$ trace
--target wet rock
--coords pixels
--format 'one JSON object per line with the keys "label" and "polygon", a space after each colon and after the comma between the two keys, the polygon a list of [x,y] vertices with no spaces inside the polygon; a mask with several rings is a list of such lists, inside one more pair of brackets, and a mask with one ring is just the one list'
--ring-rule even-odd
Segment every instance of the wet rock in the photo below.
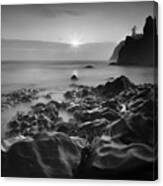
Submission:
{"label": "wet rock", "polygon": [[81,149],[83,150],[85,147],[89,145],[88,141],[86,139],[76,136],[70,136],[70,137],[73,142],[74,144],[75,142],[75,146],[76,145]]}
{"label": "wet rock", "polygon": [[119,118],[120,116],[117,112],[113,110],[106,107],[102,108],[101,107],[97,107],[95,108],[90,110],[86,110],[80,111],[78,110],[74,112],[74,117],[78,120],[82,121],[82,122],[95,120],[96,119],[105,118],[109,120],[114,120]]}
{"label": "wet rock", "polygon": [[73,113],[78,110],[78,111],[83,109],[85,108],[81,107],[81,104],[77,103],[70,103],[70,104],[67,108],[66,110],[69,112]]}
{"label": "wet rock", "polygon": [[58,115],[59,115],[57,107],[58,105],[56,107],[56,103],[50,102],[51,103],[47,103],[46,106],[44,114],[49,118],[51,119],[49,120],[56,121],[58,119]]}
{"label": "wet rock", "polygon": [[93,69],[95,67],[92,65],[87,65],[85,66],[84,67],[84,68],[89,69]]}
{"label": "wet rock", "polygon": [[78,135],[78,127],[76,123],[76,122],[71,120],[70,122],[65,122],[62,120],[60,121],[58,121],[55,125],[55,131],[62,132],[63,132],[69,135],[69,136],[74,135]]}
{"label": "wet rock", "polygon": [[103,101],[102,103],[102,107],[107,107],[112,109],[116,111],[120,111],[120,103],[115,99],[109,99],[111,100]]}
{"label": "wet rock", "polygon": [[3,172],[2,171],[2,176],[9,177],[38,177],[61,178],[73,178],[73,173],[77,168],[80,162],[81,156],[81,146],[79,149],[79,145],[76,145],[73,140],[66,135],[65,134],[57,132],[53,134],[47,134],[40,136],[36,139],[32,141],[20,142],[22,141],[16,143],[10,148],[8,152],[4,153],[3,154],[2,168]]}
{"label": "wet rock", "polygon": [[8,125],[8,131],[6,133],[7,138],[8,137],[13,136],[17,136],[20,132],[20,122],[16,120],[13,120],[9,122]]}
{"label": "wet rock", "polygon": [[87,175],[88,178],[105,178],[116,179],[139,179],[150,180],[154,179],[153,175],[153,171],[155,167],[154,164],[156,161],[157,157],[153,149],[149,146],[145,144],[137,143],[133,143],[128,145],[116,143],[112,141],[108,140],[103,140],[100,138],[95,140],[97,141],[93,144],[92,149],[86,164],[85,169],[86,170],[83,174]]}
{"label": "wet rock", "polygon": [[68,99],[72,100],[85,98],[91,96],[95,96],[94,88],[86,86],[79,85],[75,85],[74,89],[66,92],[64,95],[65,98]]}
{"label": "wet rock", "polygon": [[44,96],[46,99],[51,99],[51,97],[52,99],[51,94],[49,94],[49,93]]}
{"label": "wet rock", "polygon": [[77,92],[74,90],[72,91],[67,91],[64,95],[65,98],[67,99],[71,99],[75,98],[75,94]]}
{"label": "wet rock", "polygon": [[114,110],[110,108],[109,109],[105,107],[101,112],[101,116],[111,121],[113,121],[121,117],[120,114],[117,114],[119,113]]}
{"label": "wet rock", "polygon": [[[153,119],[157,118],[157,116],[155,112],[156,112],[157,107],[157,103],[153,100],[148,100],[149,101],[145,101],[143,104],[139,105],[135,111],[140,113],[144,114],[144,116],[153,118]],[[155,111],[154,109],[155,107]]]}
{"label": "wet rock", "polygon": [[93,112],[86,110],[88,111],[80,111],[78,110],[74,112],[74,116],[77,120],[82,122],[95,120],[96,119],[101,118],[101,116],[99,112],[97,111],[93,111]]}
{"label": "wet rock", "polygon": [[37,104],[32,106],[30,111],[27,113],[26,114],[18,112],[14,119],[13,117],[13,121],[9,122],[8,127],[9,125],[9,131],[7,132],[7,136],[11,136],[20,134],[26,136],[30,136],[34,137],[40,133],[41,133],[44,131],[53,131],[55,127],[55,123],[59,120],[59,115],[57,107],[59,107],[59,105],[57,102],[51,101],[46,104],[42,103],[37,103]]}
{"label": "wet rock", "polygon": [[114,138],[116,137],[116,141],[120,141],[120,142],[125,144],[136,143],[142,143],[147,144],[151,146],[156,145],[157,142],[156,137],[157,139],[157,134],[153,131],[156,131],[153,129],[158,127],[153,125],[153,120],[150,118],[145,117],[139,114],[140,115],[134,114],[130,114],[130,115],[123,119],[119,119],[111,123],[106,129],[107,132],[108,130],[108,135],[109,135]]}
{"label": "wet rock", "polygon": [[140,99],[133,100],[128,103],[128,107],[132,112],[133,110],[133,112],[137,110],[138,107],[141,107],[142,104],[144,104],[144,100],[140,98]]}
{"label": "wet rock", "polygon": [[103,86],[99,86],[96,88],[97,90],[98,91],[103,95],[107,97],[113,97],[117,95],[123,91],[130,89],[135,88],[135,85],[129,81],[129,79],[124,76],[121,76],[117,78],[112,82],[108,82]]}
{"label": "wet rock", "polygon": [[24,136],[32,136],[30,137],[35,138],[39,133],[40,135],[40,129],[38,123],[37,125],[37,121],[34,125],[34,123],[32,123],[30,129],[29,127],[27,131],[27,128],[25,132],[24,131]]}
{"label": "wet rock", "polygon": [[78,80],[78,76],[74,74],[71,76],[71,80],[76,81]]}
{"label": "wet rock", "polygon": [[76,93],[76,96],[79,98],[83,98],[93,95],[92,89],[87,87],[81,87],[80,89],[79,87]]}
{"label": "wet rock", "polygon": [[38,94],[40,90],[38,89],[27,89],[23,88],[25,89],[20,89],[7,94],[2,94],[2,109],[3,109],[15,106],[21,103],[27,103],[32,101],[33,100],[38,98]]}
{"label": "wet rock", "polygon": [[[13,141],[12,145],[8,145],[14,150],[2,154],[5,161],[8,160],[8,153],[10,154],[10,162],[15,168],[11,154],[14,153],[15,158],[18,163],[18,169],[23,171],[13,173],[13,169],[9,166],[7,174],[11,174],[24,176],[53,177],[65,177],[86,178],[129,179],[151,179],[154,167],[154,163],[157,162],[157,112],[157,86],[149,84],[135,85],[128,80],[124,75],[120,77],[108,82],[104,85],[100,85],[96,88],[79,85],[73,86],[74,89],[65,93],[66,100],[61,103],[52,100],[45,104],[41,103],[34,105],[28,113],[18,113],[10,123],[10,128],[8,137],[11,139],[19,136],[32,139],[32,142],[27,141],[24,146],[24,141],[19,140]],[[72,119],[65,122],[60,114],[61,109],[72,114]],[[80,157],[78,163],[74,163],[73,157]],[[50,133],[54,133],[53,137],[49,137]],[[6,173],[6,166],[2,171]],[[3,146],[7,147],[7,141]],[[30,170],[28,175],[26,169]],[[75,149],[75,156],[72,148]],[[25,168],[20,167],[21,163]],[[42,135],[48,133],[48,135]]]}
{"label": "wet rock", "polygon": [[97,119],[92,121],[88,121],[80,124],[78,126],[79,130],[78,128],[78,135],[83,138],[86,139],[87,139],[88,142],[90,142],[97,136],[101,136],[105,131],[106,126],[110,124],[110,123],[107,119],[103,118],[99,119]]}
{"label": "wet rock", "polygon": [[38,103],[32,106],[32,108],[33,112],[37,114],[38,113],[43,112],[45,110],[46,104],[42,103]]}
{"label": "wet rock", "polygon": [[127,120],[128,126],[134,131],[135,137],[131,135],[133,143],[134,142],[138,142],[147,144],[153,147],[156,146],[157,146],[157,135],[155,131],[156,129],[157,131],[157,126],[158,125],[154,124],[154,118],[146,117],[142,115],[138,114],[134,115],[131,115]]}
{"label": "wet rock", "polygon": [[56,109],[60,109],[61,105],[62,104],[56,101],[52,100],[50,101],[45,105],[48,107],[56,107]]}
{"label": "wet rock", "polygon": [[141,99],[145,100],[152,99],[150,98],[154,97],[154,93],[157,92],[157,88],[153,86],[150,84],[143,84],[145,85],[138,86],[138,88],[137,92],[132,99],[135,100]]}

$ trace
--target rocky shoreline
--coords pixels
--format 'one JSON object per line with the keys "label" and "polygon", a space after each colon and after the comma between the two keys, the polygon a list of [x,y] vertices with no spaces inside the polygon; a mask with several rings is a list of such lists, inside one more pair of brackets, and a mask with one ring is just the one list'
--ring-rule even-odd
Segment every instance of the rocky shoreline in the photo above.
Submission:
{"label": "rocky shoreline", "polygon": [[39,93],[41,89],[24,88],[22,89],[21,89],[14,91],[10,93],[4,94],[1,95],[1,101],[2,99],[1,107],[2,111],[9,108],[13,107],[22,103],[28,103],[32,101],[33,100],[38,98],[38,93]]}
{"label": "rocky shoreline", "polygon": [[[67,91],[64,95],[66,101],[58,102],[51,99],[46,103],[38,103],[31,107],[29,113],[18,113],[8,124],[9,129],[6,134],[6,138],[2,140],[2,176],[23,177],[39,177],[62,178],[75,178],[128,179],[153,180],[157,178],[157,175],[153,175],[153,171],[157,166],[157,85],[148,84],[136,85],[123,75],[106,83],[106,84],[95,87],[81,86],[83,85],[75,86],[72,91]],[[73,117],[67,123],[58,115],[61,109],[71,114]],[[28,101],[34,98],[38,92],[33,91],[31,94],[27,93]],[[16,104],[26,99],[26,94],[23,94],[22,99],[17,98]],[[2,109],[6,104],[2,102]],[[5,102],[9,104],[9,100]],[[12,98],[11,96],[6,96]]]}

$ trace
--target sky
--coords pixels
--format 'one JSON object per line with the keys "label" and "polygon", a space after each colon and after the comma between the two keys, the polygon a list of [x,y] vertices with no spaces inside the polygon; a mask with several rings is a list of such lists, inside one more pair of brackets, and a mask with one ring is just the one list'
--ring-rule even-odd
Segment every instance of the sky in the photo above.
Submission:
{"label": "sky", "polygon": [[153,1],[149,2],[134,2],[130,3],[128,2],[112,3],[68,4],[54,4],[32,5],[3,5],[1,11],[1,35],[3,39],[15,39],[30,40],[49,41],[53,42],[74,43],[76,42],[81,44],[85,43],[112,42],[116,42],[116,43],[125,38],[125,36],[131,32],[131,28],[135,25],[137,26],[137,32],[142,32],[143,26],[145,22],[145,18],[149,15],[153,15]]}

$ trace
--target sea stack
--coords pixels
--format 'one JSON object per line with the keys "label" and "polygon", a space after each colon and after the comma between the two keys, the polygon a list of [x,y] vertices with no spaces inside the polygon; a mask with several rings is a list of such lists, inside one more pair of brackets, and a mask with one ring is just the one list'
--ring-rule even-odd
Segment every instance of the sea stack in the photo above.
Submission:
{"label": "sea stack", "polygon": [[80,78],[78,78],[78,73],[75,69],[75,72],[74,70],[71,76],[71,80],[76,81]]}

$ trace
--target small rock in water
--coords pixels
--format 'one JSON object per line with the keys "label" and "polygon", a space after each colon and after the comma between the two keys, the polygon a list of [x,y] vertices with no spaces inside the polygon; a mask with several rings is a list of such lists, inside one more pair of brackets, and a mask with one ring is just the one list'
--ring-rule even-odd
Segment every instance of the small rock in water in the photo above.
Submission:
{"label": "small rock in water", "polygon": [[71,80],[77,81],[79,78],[78,77],[78,73],[75,69],[75,72],[74,70],[71,76]]}
{"label": "small rock in water", "polygon": [[94,67],[93,65],[87,65],[83,67],[89,69],[95,68]]}
{"label": "small rock in water", "polygon": [[78,80],[78,77],[76,75],[72,75],[71,78],[71,80]]}

